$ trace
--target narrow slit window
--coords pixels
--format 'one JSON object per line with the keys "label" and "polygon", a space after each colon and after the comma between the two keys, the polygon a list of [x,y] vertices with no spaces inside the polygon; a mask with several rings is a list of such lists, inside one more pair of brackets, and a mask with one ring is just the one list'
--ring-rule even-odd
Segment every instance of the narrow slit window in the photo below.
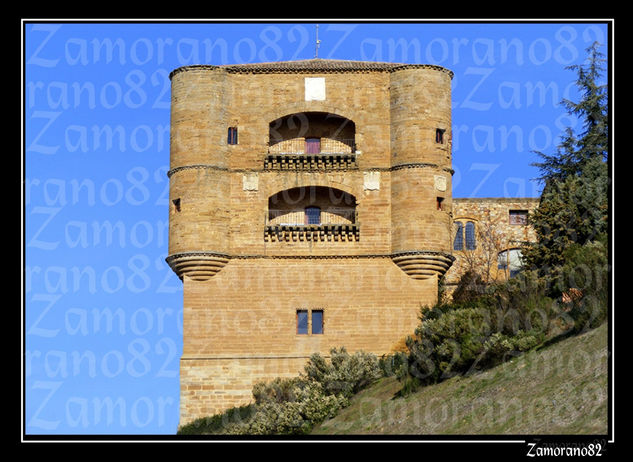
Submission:
{"label": "narrow slit window", "polygon": [[173,199],[172,202],[174,206],[175,211],[180,212],[181,210],[181,202],[180,198],[175,198],[177,199]]}
{"label": "narrow slit window", "polygon": [[438,128],[437,127],[436,132],[435,139],[436,143],[443,144],[444,142],[444,134],[445,130]]}
{"label": "narrow slit window", "polygon": [[228,130],[227,140],[227,144],[232,145],[237,145],[238,143],[238,132],[237,127],[229,127]]}
{"label": "narrow slit window", "polygon": [[304,335],[308,334],[308,310],[297,310],[296,315],[296,325],[297,323],[296,330],[297,334]]}
{"label": "narrow slit window", "polygon": [[437,197],[436,200],[436,207],[438,211],[442,211],[444,206],[443,204],[444,200],[444,198],[442,197]]}

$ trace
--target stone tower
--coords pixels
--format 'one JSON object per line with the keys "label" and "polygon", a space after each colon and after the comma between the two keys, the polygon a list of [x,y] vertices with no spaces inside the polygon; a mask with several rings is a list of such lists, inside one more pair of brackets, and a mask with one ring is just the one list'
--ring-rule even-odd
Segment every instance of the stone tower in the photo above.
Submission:
{"label": "stone tower", "polygon": [[417,326],[420,306],[436,302],[438,278],[451,266],[451,72],[439,66],[313,59],[302,61],[216,66],[204,65],[180,67],[172,72],[169,255],[166,260],[183,282],[183,352],[180,365],[181,389],[180,424],[250,402],[254,382],[297,375],[312,353],[328,354],[331,348],[344,346],[350,352],[361,350],[381,355],[393,351]]}

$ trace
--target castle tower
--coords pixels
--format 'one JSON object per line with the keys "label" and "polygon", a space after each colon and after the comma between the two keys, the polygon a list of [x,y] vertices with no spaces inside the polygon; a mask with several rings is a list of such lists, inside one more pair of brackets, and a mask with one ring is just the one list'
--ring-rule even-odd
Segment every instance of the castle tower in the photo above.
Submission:
{"label": "castle tower", "polygon": [[451,161],[451,75],[432,68],[408,67],[391,73],[390,84],[391,158],[391,201],[392,255],[394,262],[413,278],[422,279],[441,276],[451,266],[450,213],[452,208]]}
{"label": "castle tower", "polygon": [[344,346],[350,352],[361,350],[381,355],[393,351],[417,326],[420,307],[437,301],[437,278],[445,273],[452,262],[450,220],[451,195],[450,94],[452,72],[438,66],[313,59],[303,61],[217,66],[186,66],[172,71],[169,255],[166,260],[183,282],[183,351],[180,370],[181,385],[180,424],[250,402],[252,386],[257,381],[298,375],[310,355],[317,352],[327,356],[331,348]]}

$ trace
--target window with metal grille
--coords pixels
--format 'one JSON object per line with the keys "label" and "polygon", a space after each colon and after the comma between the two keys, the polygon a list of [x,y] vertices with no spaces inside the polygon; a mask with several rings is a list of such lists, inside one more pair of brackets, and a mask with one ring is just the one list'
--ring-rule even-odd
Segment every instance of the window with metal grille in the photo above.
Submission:
{"label": "window with metal grille", "polygon": [[305,207],[305,224],[310,225],[320,225],[321,221],[321,209],[318,207]]}

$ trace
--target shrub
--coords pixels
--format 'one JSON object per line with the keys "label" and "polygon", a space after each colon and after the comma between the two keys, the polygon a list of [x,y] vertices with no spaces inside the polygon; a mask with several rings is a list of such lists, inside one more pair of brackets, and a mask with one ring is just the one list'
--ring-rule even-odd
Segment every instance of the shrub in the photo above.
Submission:
{"label": "shrub", "polygon": [[281,379],[283,378],[277,378],[270,382],[259,382],[254,385],[252,391],[255,404],[261,405],[268,403],[275,403],[292,402],[296,400],[296,392],[297,388],[300,384],[300,380],[297,378]]}
{"label": "shrub", "polygon": [[352,395],[382,376],[378,360],[374,355],[361,352],[351,355],[343,348],[331,350],[331,358],[329,362],[319,354],[312,355],[304,368],[304,374],[296,378],[279,378],[267,383],[257,383],[253,388],[254,404],[249,418],[226,425],[221,431],[226,434],[276,435],[283,434],[304,434],[310,431],[315,424],[333,416],[342,408],[348,405],[348,400]]}
{"label": "shrub", "polygon": [[330,350],[331,358],[329,363],[319,354],[313,354],[305,367],[305,376],[307,380],[318,382],[322,385],[325,394],[341,394],[348,398],[382,376],[379,362],[374,355],[363,352],[358,352],[351,356],[344,348]]}
{"label": "shrub", "polygon": [[397,352],[390,354],[381,356],[378,362],[378,365],[381,372],[382,376],[387,377],[397,375],[402,366],[407,364],[407,354],[404,352]]}
{"label": "shrub", "polygon": [[609,298],[609,277],[608,244],[606,236],[602,236],[595,241],[589,242],[583,245],[573,244],[564,253],[565,263],[555,275],[555,286],[558,290],[558,293],[572,291],[580,296],[570,298],[569,307],[569,314],[574,323],[573,330],[577,332],[590,328],[594,328],[600,325],[607,317],[607,309]]}
{"label": "shrub", "polygon": [[503,284],[489,287],[486,294],[476,297],[463,298],[455,302],[438,304],[432,307],[422,308],[421,322],[407,342],[408,353],[406,363],[397,370],[396,375],[402,384],[402,396],[416,390],[419,386],[438,382],[458,374],[467,374],[493,366],[540,345],[549,337],[552,322],[560,313],[560,305],[546,295],[548,285],[546,280],[539,279],[535,273],[527,272]]}

